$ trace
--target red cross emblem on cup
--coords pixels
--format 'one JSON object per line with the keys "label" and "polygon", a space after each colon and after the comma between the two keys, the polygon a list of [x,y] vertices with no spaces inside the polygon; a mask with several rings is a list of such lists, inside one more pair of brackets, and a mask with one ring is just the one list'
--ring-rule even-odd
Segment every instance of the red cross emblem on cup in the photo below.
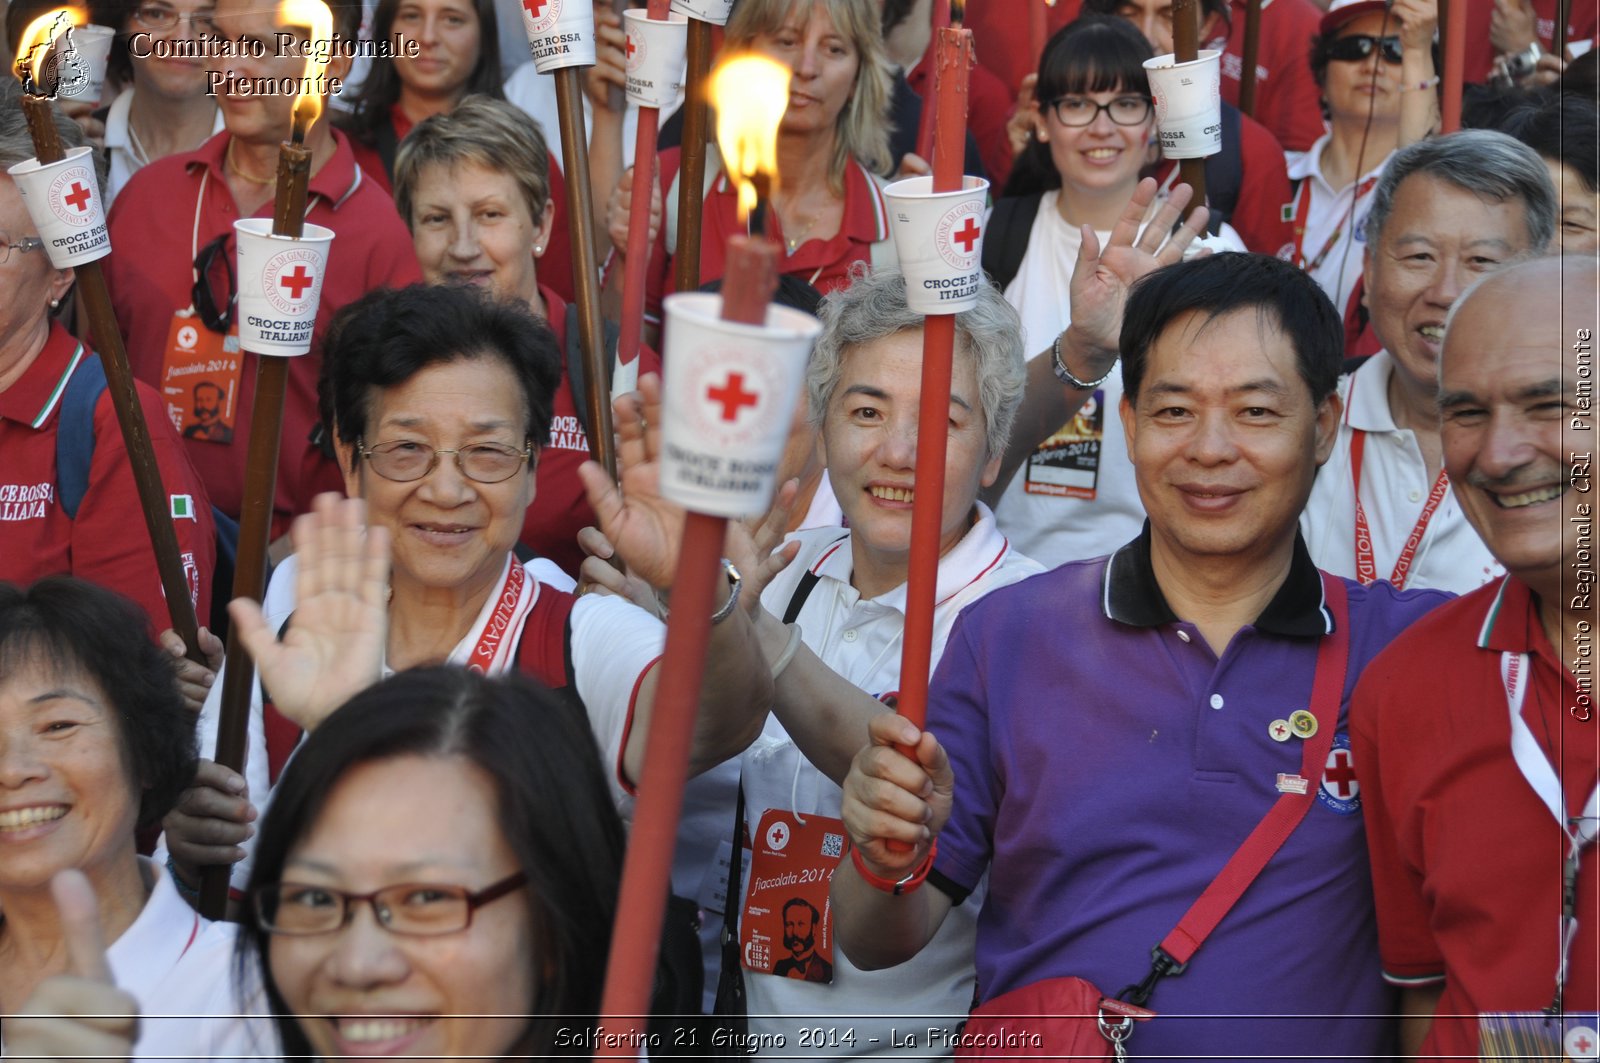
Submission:
{"label": "red cross emblem on cup", "polygon": [[522,7],[526,13],[530,30],[541,33],[549,30],[560,17],[564,0],[522,0]]}
{"label": "red cross emblem on cup", "polygon": [[965,200],[950,209],[936,222],[935,245],[941,258],[952,268],[965,271],[974,268],[977,263],[982,233],[982,217],[983,205],[981,199],[974,198]]}
{"label": "red cross emblem on cup", "polygon": [[280,313],[296,317],[308,316],[307,302],[312,299],[317,291],[322,263],[316,252],[303,246],[285,249],[269,258],[262,271],[262,285],[264,296],[272,307]]}
{"label": "red cross emblem on cup", "polygon": [[84,166],[71,166],[58,174],[51,182],[47,201],[53,214],[66,224],[81,228],[89,225],[97,219],[100,213],[93,190],[93,178]]}
{"label": "red cross emblem on cup", "polygon": [[715,406],[720,408],[718,416],[721,421],[731,423],[736,422],[742,409],[746,407],[755,407],[759,402],[759,394],[746,390],[744,374],[735,371],[729,373],[722,385],[709,387],[706,392],[706,398]]}

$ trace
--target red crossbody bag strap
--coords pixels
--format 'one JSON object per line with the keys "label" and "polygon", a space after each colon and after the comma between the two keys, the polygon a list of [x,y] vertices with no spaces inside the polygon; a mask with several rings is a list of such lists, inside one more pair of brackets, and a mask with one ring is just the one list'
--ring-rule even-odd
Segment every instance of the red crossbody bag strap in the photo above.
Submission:
{"label": "red crossbody bag strap", "polygon": [[1323,573],[1324,598],[1334,619],[1335,630],[1319,645],[1310,708],[1318,723],[1317,733],[1304,743],[1300,775],[1310,782],[1306,793],[1283,793],[1203,893],[1161,943],[1161,948],[1180,964],[1186,964],[1297,827],[1312,805],[1335,735],[1348,666],[1349,631],[1346,587],[1340,579]]}

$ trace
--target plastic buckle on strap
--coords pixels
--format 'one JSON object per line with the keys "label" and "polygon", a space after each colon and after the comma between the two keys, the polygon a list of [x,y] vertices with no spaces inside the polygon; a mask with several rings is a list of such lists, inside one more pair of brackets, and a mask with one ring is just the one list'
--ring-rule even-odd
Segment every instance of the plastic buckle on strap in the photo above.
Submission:
{"label": "plastic buckle on strap", "polygon": [[1152,961],[1150,971],[1140,983],[1129,985],[1117,994],[1117,999],[1142,1007],[1148,1002],[1157,984],[1163,977],[1180,975],[1186,971],[1188,963],[1180,963],[1159,945],[1152,949]]}

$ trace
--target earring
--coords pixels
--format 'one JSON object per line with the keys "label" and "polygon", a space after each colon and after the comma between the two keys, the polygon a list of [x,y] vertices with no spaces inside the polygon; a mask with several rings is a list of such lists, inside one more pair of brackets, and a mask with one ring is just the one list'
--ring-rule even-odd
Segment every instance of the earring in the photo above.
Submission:
{"label": "earring", "polygon": [[542,255],[544,249],[543,245],[536,244],[533,249],[535,256]]}
{"label": "earring", "polygon": [[1048,134],[1043,128],[1036,130],[1036,138],[1041,143],[1048,143]]}
{"label": "earring", "polygon": [[60,305],[60,299],[52,299],[50,302],[50,309],[53,311],[58,310]]}

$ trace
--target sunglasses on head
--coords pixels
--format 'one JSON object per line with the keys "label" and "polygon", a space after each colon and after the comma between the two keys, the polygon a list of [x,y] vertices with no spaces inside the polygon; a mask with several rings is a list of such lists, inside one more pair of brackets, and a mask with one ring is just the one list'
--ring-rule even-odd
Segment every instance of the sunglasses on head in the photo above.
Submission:
{"label": "sunglasses on head", "polygon": [[1371,56],[1375,47],[1381,47],[1383,59],[1390,64],[1399,64],[1402,60],[1402,47],[1398,35],[1378,37],[1363,34],[1337,38],[1326,47],[1326,55],[1331,60],[1355,62],[1364,60]]}
{"label": "sunglasses on head", "polygon": [[[218,334],[227,334],[232,321],[235,285],[232,257],[228,250],[228,234],[224,233],[200,249],[193,264],[196,279],[191,294],[194,308],[206,326]],[[218,282],[222,283],[222,298],[218,298],[216,292]]]}

